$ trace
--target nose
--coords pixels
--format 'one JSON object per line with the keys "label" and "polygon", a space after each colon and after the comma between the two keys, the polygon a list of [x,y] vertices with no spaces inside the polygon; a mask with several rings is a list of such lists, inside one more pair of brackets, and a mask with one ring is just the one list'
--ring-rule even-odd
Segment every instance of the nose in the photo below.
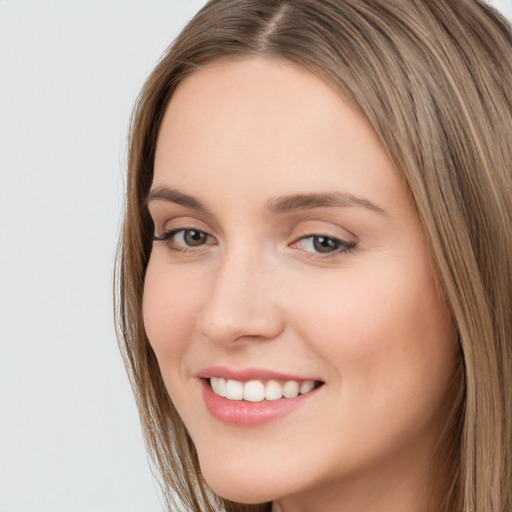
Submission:
{"label": "nose", "polygon": [[247,341],[261,341],[274,339],[284,330],[284,321],[282,313],[276,302],[276,292],[278,288],[275,284],[275,274],[269,270],[269,265],[262,260],[251,256],[234,255],[219,262],[210,285],[210,292],[205,299],[198,320],[198,330],[210,340],[216,343],[231,347],[240,346],[240,342]]}

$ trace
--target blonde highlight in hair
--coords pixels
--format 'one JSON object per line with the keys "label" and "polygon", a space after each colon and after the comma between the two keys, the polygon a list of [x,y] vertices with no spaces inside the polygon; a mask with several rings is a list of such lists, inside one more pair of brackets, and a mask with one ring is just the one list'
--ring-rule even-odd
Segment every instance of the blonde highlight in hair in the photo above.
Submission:
{"label": "blonde highlight in hair", "polygon": [[326,81],[357,108],[372,125],[409,188],[430,246],[433,265],[459,336],[461,351],[459,398],[454,401],[453,417],[447,428],[452,456],[444,502],[435,509],[453,512],[506,512],[512,510],[512,32],[506,20],[480,0],[210,0],[177,38],[145,84],[133,116],[129,152],[126,209],[117,268],[116,316],[120,345],[138,405],[147,447],[161,481],[170,511],[181,505],[189,510],[211,512],[222,510],[236,512],[269,510],[269,504],[243,506],[215,496],[202,478],[195,448],[166,391],[155,356],[144,332],[141,309],[145,271],[151,250],[152,224],[144,203],[152,180],[155,148],[164,111],[177,85],[197,68],[215,60],[248,58],[257,55],[288,61],[305,68]]}

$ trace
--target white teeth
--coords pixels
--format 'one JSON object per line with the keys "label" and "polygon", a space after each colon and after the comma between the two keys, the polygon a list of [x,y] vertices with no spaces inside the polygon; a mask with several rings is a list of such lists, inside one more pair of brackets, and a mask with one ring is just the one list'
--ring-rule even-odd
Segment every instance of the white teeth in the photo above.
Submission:
{"label": "white teeth", "polygon": [[310,391],[314,388],[314,381],[302,381],[299,388],[300,394],[304,394],[309,392]]}
{"label": "white teeth", "polygon": [[299,395],[299,383],[296,381],[288,381],[284,384],[283,389],[283,396],[286,398],[293,398]]}
{"label": "white teeth", "polygon": [[249,381],[245,383],[244,388],[244,399],[248,401],[255,402],[259,402],[265,399],[265,387],[262,382],[257,380],[252,380],[254,381]]}
{"label": "white teeth", "polygon": [[226,398],[233,400],[242,400],[244,393],[244,384],[241,382],[233,380],[226,380]]}
{"label": "white teeth", "polygon": [[260,402],[264,400],[277,400],[283,398],[292,398],[296,397],[300,394],[305,394],[311,391],[315,388],[315,381],[302,381],[300,382],[291,380],[285,382],[281,382],[277,380],[270,380],[266,382],[259,380],[253,380],[244,382],[228,379],[212,377],[210,380],[211,387],[215,394],[233,400],[239,401],[244,400],[252,402]]}
{"label": "white teeth", "polygon": [[282,398],[283,394],[281,385],[278,381],[274,380],[269,380],[266,385],[265,394],[265,400],[276,400]]}
{"label": "white teeth", "polygon": [[226,380],[223,378],[211,378],[210,381],[212,388],[216,394],[222,397],[226,397]]}

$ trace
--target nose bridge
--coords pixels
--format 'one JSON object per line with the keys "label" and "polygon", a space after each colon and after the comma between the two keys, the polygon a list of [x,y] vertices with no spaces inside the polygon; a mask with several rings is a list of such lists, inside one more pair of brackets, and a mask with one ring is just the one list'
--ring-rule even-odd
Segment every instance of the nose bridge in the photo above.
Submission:
{"label": "nose bridge", "polygon": [[206,297],[198,323],[199,329],[207,338],[220,343],[227,343],[244,338],[270,339],[278,335],[282,328],[280,313],[274,301],[274,296],[271,283],[272,279],[269,263],[262,252],[256,250],[248,244],[240,244],[226,251],[219,261],[211,282],[210,294]]}

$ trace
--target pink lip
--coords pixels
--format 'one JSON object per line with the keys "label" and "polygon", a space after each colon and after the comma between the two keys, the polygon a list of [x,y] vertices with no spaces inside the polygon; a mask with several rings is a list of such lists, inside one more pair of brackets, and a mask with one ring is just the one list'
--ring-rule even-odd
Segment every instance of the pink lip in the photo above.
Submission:
{"label": "pink lip", "polygon": [[305,403],[313,395],[317,393],[318,389],[312,391],[304,395],[300,395],[294,398],[271,401],[254,402],[230,400],[219,396],[214,393],[207,381],[203,379],[201,382],[204,401],[207,409],[217,420],[227,424],[243,426],[255,426],[279,419],[295,410]]}
{"label": "pink lip", "polygon": [[211,367],[200,371],[197,375],[200,379],[203,397],[207,409],[214,418],[226,424],[242,426],[256,426],[280,419],[303,405],[318,392],[320,388],[316,388],[308,393],[294,398],[255,402],[230,400],[215,394],[206,380],[211,377],[217,377],[245,382],[252,380],[295,380],[299,381],[310,380],[303,377],[297,377],[267,370],[253,369],[236,370],[223,367]]}
{"label": "pink lip", "polygon": [[245,382],[252,380],[271,380],[271,379],[284,381],[291,380],[301,381],[312,380],[319,380],[314,378],[301,376],[291,375],[278,372],[255,368],[237,369],[219,366],[212,366],[201,370],[196,376],[205,379],[213,377],[229,379]]}

